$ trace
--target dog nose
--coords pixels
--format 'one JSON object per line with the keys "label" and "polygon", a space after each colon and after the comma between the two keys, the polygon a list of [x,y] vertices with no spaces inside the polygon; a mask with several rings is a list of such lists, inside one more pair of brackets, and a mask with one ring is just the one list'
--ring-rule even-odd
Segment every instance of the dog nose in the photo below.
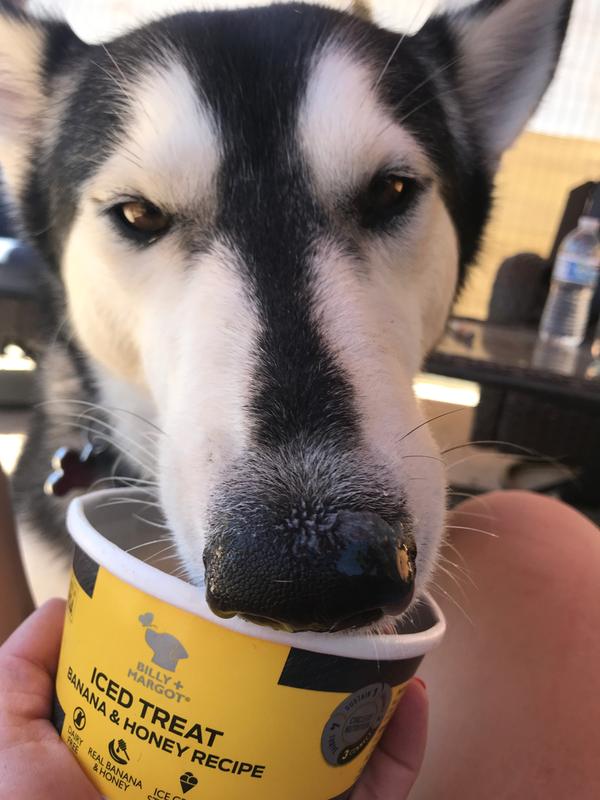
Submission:
{"label": "dog nose", "polygon": [[223,617],[239,615],[253,622],[291,631],[337,631],[364,626],[375,622],[387,614],[398,615],[410,605],[414,590],[416,547],[411,536],[402,534],[373,512],[311,512],[305,507],[294,510],[288,519],[273,530],[229,530],[212,538],[204,553],[206,572],[207,600],[214,613]]}

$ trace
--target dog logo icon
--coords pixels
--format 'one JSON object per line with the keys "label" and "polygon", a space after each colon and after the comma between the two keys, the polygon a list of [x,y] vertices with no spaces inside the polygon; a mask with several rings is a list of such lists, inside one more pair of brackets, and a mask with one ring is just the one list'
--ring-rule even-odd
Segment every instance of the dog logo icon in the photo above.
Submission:
{"label": "dog logo icon", "polygon": [[161,668],[168,671],[175,672],[179,661],[189,657],[187,651],[178,639],[169,633],[160,633],[154,630],[155,626],[153,625],[154,615],[151,613],[145,613],[139,617],[139,621],[146,630],[145,636],[145,640],[154,653],[152,662]]}

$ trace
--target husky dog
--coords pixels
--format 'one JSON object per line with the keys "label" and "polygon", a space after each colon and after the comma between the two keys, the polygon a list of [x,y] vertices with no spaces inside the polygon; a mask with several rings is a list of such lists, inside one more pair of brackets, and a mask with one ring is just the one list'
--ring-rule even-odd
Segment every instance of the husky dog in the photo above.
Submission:
{"label": "husky dog", "polygon": [[215,610],[293,629],[332,630],[387,625],[409,602],[395,593],[397,542],[416,543],[416,602],[428,585],[444,531],[445,480],[439,454],[414,400],[411,381],[438,337],[475,254],[490,210],[494,175],[504,150],[511,145],[538,104],[556,69],[572,0],[482,0],[466,9],[432,17],[416,35],[400,36],[350,14],[300,3],[230,11],[190,12],[161,19],[102,46],[85,45],[61,22],[40,22],[0,2],[0,159],[25,233],[47,259],[54,330],[41,366],[43,395],[14,484],[23,510],[36,527],[57,539],[64,536],[65,499],[45,496],[42,489],[52,454],[59,446],[83,447],[89,430],[108,445],[102,456],[106,473],[141,481],[155,494],[188,577],[201,588]]}

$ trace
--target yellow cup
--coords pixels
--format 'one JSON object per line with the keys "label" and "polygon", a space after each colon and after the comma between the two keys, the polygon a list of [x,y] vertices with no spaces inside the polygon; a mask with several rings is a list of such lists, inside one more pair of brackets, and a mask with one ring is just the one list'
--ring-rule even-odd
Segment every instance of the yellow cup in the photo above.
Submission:
{"label": "yellow cup", "polygon": [[60,734],[102,796],[111,800],[339,800],[349,795],[424,654],[441,642],[446,625],[437,604],[428,596],[397,635],[299,634],[278,632],[236,619],[224,620],[212,615],[199,589],[173,575],[175,561],[164,558],[167,532],[144,522],[143,492],[113,490],[86,495],[70,504],[67,523],[76,546],[57,681],[54,720]]}

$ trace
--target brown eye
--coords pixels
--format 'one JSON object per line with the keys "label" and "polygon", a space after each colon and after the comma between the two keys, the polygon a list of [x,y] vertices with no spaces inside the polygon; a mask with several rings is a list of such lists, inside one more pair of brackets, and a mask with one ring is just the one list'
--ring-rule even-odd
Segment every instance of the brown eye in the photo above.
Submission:
{"label": "brown eye", "polygon": [[361,216],[361,223],[364,227],[371,228],[382,226],[404,211],[414,193],[416,183],[414,179],[393,175],[377,175],[372,180],[367,189],[360,196],[357,203],[359,212]]}
{"label": "brown eye", "polygon": [[373,201],[382,209],[398,202],[405,188],[405,183],[401,178],[393,176],[394,177],[376,179],[371,185],[370,190]]}
{"label": "brown eye", "polygon": [[112,210],[126,233],[131,234],[144,241],[153,241],[169,229],[171,222],[171,217],[150,202],[140,199],[125,202],[115,206]]}

